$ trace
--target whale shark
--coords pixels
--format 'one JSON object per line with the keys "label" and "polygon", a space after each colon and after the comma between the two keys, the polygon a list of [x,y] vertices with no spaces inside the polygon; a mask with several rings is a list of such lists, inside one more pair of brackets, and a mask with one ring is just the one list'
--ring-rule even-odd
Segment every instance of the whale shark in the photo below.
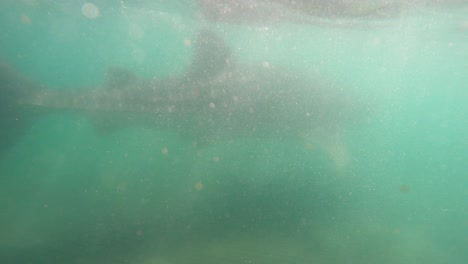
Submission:
{"label": "whale shark", "polygon": [[343,87],[331,81],[315,77],[311,73],[295,71],[265,62],[257,64],[240,62],[220,36],[209,30],[201,30],[193,41],[193,59],[186,71],[178,75],[148,78],[141,77],[122,67],[111,67],[102,84],[95,87],[78,89],[52,89],[39,84],[24,76],[6,63],[0,63],[0,122],[2,126],[0,137],[0,151],[12,146],[31,121],[51,112],[66,111],[86,115],[100,128],[111,130],[127,126],[138,126],[170,131],[178,134],[201,146],[223,141],[235,141],[242,138],[260,139],[269,137],[281,140],[290,139],[319,146],[326,152],[337,168],[345,168],[349,161],[349,156],[344,138],[344,131],[358,121],[363,112],[363,103]]}
{"label": "whale shark", "polygon": [[342,18],[387,17],[399,12],[402,6],[400,2],[396,1],[340,0],[301,0],[295,1],[281,0],[199,0],[198,1],[204,15],[208,20],[215,21],[242,23],[273,23],[285,21],[299,23],[315,23],[319,22],[318,18]]}
{"label": "whale shark", "polygon": [[357,20],[363,20],[369,22],[369,20],[382,20],[399,17],[412,11],[427,7],[440,8],[450,8],[467,7],[468,0],[198,0],[197,2],[200,7],[202,15],[207,21],[222,22],[238,24],[249,24],[266,25],[278,23],[289,23],[319,25],[350,26],[355,26]]}

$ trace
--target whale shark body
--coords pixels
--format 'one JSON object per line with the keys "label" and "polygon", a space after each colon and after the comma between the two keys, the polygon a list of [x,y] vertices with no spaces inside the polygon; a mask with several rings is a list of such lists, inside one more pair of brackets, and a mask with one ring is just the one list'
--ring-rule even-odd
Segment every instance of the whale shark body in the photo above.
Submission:
{"label": "whale shark body", "polygon": [[186,72],[177,76],[148,78],[141,78],[124,69],[116,67],[110,69],[105,83],[101,86],[90,89],[50,89],[30,81],[6,64],[1,64],[0,75],[1,92],[0,120],[2,127],[0,148],[5,149],[14,143],[21,131],[25,129],[30,121],[48,112],[61,111],[71,111],[89,116],[103,127],[114,129],[121,126],[142,126],[175,132],[201,145],[222,141],[233,141],[240,138],[260,138],[271,137],[281,139],[294,138],[322,146],[339,169],[345,167],[349,160],[343,137],[343,131],[357,120],[362,111],[362,104],[337,85],[294,71],[287,71],[265,62],[259,65],[246,65],[239,63],[219,36],[210,31],[205,30],[199,33],[194,43],[194,57],[193,62]]}
{"label": "whale shark body", "polygon": [[374,17],[378,18],[392,16],[400,11],[401,7],[401,3],[397,1],[337,0],[301,0],[297,1],[283,0],[201,0],[198,1],[203,13],[208,20],[215,21],[242,23],[273,23],[277,22],[316,23],[318,18],[353,18]]}
{"label": "whale shark body", "polygon": [[446,7],[451,8],[466,7],[468,4],[468,0],[197,0],[204,18],[209,21],[233,23],[238,24],[250,24],[265,25],[284,22],[289,23],[318,25],[353,26],[357,20],[361,20],[372,19],[379,20],[398,17],[411,11],[427,7],[442,8]]}

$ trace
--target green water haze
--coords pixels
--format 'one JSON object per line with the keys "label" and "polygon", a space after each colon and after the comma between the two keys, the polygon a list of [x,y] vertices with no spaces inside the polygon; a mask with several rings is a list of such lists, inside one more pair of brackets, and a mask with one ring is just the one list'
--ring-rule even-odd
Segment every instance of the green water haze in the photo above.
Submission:
{"label": "green water haze", "polygon": [[418,263],[431,264],[442,263],[459,264],[468,263],[468,64],[468,5],[419,7],[393,18],[358,19],[348,26],[331,18],[319,24],[272,23],[267,25],[222,23],[204,20],[196,1],[89,1],[9,0],[0,2],[0,59],[29,78],[52,89],[84,89],[104,84],[108,67],[121,66],[144,78],[178,75],[187,70],[194,55],[194,39],[199,31],[208,28],[219,35],[239,61],[255,65],[278,65],[292,72],[299,71],[335,84],[343,94],[353,94],[366,104],[366,114],[343,131],[349,166],[340,171],[319,144],[274,137],[243,138],[198,146],[176,132],[128,125],[114,131],[103,131],[88,117],[59,110],[35,119],[14,144],[0,156],[0,263],[135,263],[139,264],[230,263],[374,263],[389,264]]}

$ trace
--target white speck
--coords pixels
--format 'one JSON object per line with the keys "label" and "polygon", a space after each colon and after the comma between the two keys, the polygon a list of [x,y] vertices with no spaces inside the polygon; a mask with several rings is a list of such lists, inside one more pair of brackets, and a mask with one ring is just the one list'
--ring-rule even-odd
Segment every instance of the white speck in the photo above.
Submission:
{"label": "white speck", "polygon": [[237,102],[239,99],[239,97],[237,96],[233,96],[233,100]]}
{"label": "white speck", "polygon": [[269,68],[270,67],[270,63],[266,61],[264,62],[263,63],[263,67],[265,68]]}
{"label": "white speck", "polygon": [[168,148],[166,147],[164,147],[161,151],[163,155],[167,155],[168,153]]}
{"label": "white speck", "polygon": [[100,12],[97,6],[89,2],[84,4],[83,5],[81,9],[84,16],[90,19],[94,19],[100,16]]}
{"label": "white speck", "polygon": [[212,101],[209,105],[210,108],[215,108],[215,105]]}

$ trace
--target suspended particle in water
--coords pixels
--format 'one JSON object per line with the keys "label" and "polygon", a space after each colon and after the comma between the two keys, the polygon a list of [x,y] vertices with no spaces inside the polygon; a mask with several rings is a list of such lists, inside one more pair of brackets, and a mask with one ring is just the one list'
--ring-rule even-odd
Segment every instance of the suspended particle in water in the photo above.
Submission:
{"label": "suspended particle in water", "polygon": [[406,184],[402,184],[401,186],[400,184],[400,192],[402,193],[406,193],[410,192],[410,186]]}
{"label": "suspended particle in water", "polygon": [[88,3],[83,4],[81,9],[84,16],[90,19],[94,19],[100,16],[100,12],[98,7],[97,6],[93,4],[88,2]]}
{"label": "suspended particle in water", "polygon": [[191,39],[187,38],[185,39],[184,40],[184,45],[188,47],[191,46]]}
{"label": "suspended particle in water", "polygon": [[166,147],[164,147],[161,151],[163,155],[167,155],[168,153],[168,148]]}
{"label": "suspended particle in water", "polygon": [[381,44],[382,40],[378,37],[374,37],[376,38],[372,39],[372,44],[376,46]]}
{"label": "suspended particle in water", "polygon": [[29,24],[27,25],[31,24],[31,18],[28,16],[24,14],[22,15],[21,15],[20,19],[23,24]]}
{"label": "suspended particle in water", "polygon": [[219,157],[218,156],[214,156],[213,159],[214,162],[218,162],[219,161]]}
{"label": "suspended particle in water", "polygon": [[197,182],[194,186],[194,187],[197,191],[201,191],[202,190],[204,186],[202,182],[201,181]]}

